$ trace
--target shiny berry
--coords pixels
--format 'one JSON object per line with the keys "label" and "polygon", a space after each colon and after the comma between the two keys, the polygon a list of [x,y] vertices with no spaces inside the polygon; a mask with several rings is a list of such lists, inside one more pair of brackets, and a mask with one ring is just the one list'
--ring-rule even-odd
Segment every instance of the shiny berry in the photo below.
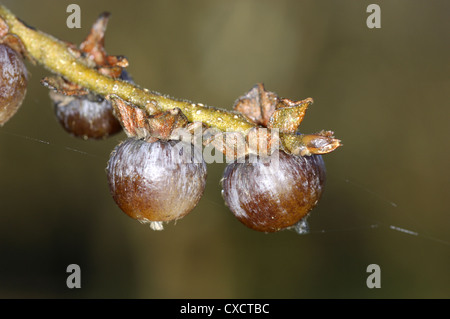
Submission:
{"label": "shiny berry", "polygon": [[6,45],[0,43],[0,126],[7,122],[17,111],[22,103],[26,93],[27,83],[27,70],[19,54],[15,51]]}
{"label": "shiny berry", "polygon": [[265,159],[258,157],[254,163],[247,159],[244,163],[235,162],[228,165],[224,173],[222,184],[223,189],[222,193],[226,204],[236,217],[248,227],[261,232],[274,232],[294,226],[302,220],[316,205],[321,196],[325,181],[325,166],[321,155],[303,156],[290,155],[282,151],[271,156],[279,156],[277,161],[274,157],[270,162]]}
{"label": "shiny berry", "polygon": [[129,138],[117,146],[112,153],[107,166],[108,181],[111,193],[116,203],[126,214],[142,223],[148,223],[153,229],[158,230],[162,229],[162,222],[180,219],[193,210],[202,196],[206,183],[207,170],[201,151],[190,144],[182,144],[178,141],[164,141],[148,142],[133,138]]}
{"label": "shiny berry", "polygon": [[50,90],[50,97],[54,104],[54,108],[56,116],[60,123],[66,131],[77,137],[85,139],[102,139],[121,131],[121,125],[115,116],[110,102],[99,96],[94,95],[80,96],[67,96]]}

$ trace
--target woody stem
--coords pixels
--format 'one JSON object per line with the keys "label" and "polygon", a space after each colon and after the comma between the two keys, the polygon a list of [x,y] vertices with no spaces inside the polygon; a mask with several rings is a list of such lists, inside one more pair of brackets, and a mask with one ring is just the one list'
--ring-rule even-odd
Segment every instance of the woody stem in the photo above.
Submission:
{"label": "woody stem", "polygon": [[9,32],[15,34],[20,38],[26,49],[29,56],[51,72],[62,76],[68,80],[81,86],[97,94],[104,96],[114,94],[127,101],[139,107],[144,108],[151,103],[158,108],[163,111],[179,107],[190,122],[199,121],[224,131],[228,130],[244,132],[254,126],[239,114],[210,107],[206,107],[202,104],[171,98],[149,90],[141,88],[133,84],[106,76],[87,66],[74,56],[65,43],[45,33],[27,26],[5,7],[0,4],[0,17],[4,19],[9,28]]}
{"label": "woody stem", "polygon": [[[256,125],[251,123],[240,113],[206,106],[200,103],[193,103],[189,101],[176,99],[151,91],[121,80],[112,78],[101,74],[94,69],[87,66],[78,58],[67,44],[39,30],[29,27],[22,22],[4,6],[0,4],[0,16],[8,26],[9,32],[18,36],[23,44],[29,57],[53,73],[61,76],[68,80],[85,88],[94,93],[106,97],[114,95],[143,109],[150,115],[155,111],[155,106],[158,111],[165,111],[176,108],[180,109],[190,122],[200,122],[223,131],[241,132],[245,134]],[[280,134],[280,143],[284,149],[299,155],[302,149],[308,148],[300,134]],[[333,144],[335,149],[339,145],[339,141],[330,139],[329,144]]]}

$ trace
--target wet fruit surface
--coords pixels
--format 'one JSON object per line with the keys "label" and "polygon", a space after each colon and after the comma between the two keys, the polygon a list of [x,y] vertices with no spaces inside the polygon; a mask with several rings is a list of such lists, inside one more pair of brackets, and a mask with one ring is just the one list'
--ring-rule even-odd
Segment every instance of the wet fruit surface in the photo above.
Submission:
{"label": "wet fruit surface", "polygon": [[15,114],[22,103],[26,93],[27,83],[27,70],[19,54],[9,47],[3,44],[0,44],[0,126],[5,123]]}
{"label": "wet fruit surface", "polygon": [[178,141],[158,141],[151,143],[133,138],[129,138],[115,148],[107,165],[108,179],[111,193],[118,206],[131,217],[145,223],[158,222],[176,220],[188,214],[197,204],[203,194],[206,183],[206,165],[203,160],[201,151],[190,144],[182,144]]}
{"label": "wet fruit surface", "polygon": [[75,136],[87,139],[102,139],[121,131],[121,125],[114,115],[112,107],[110,102],[100,97],[79,97],[65,96],[57,92],[50,91],[50,96],[54,104],[56,117],[65,130]]}
{"label": "wet fruit surface", "polygon": [[275,232],[293,226],[305,217],[316,205],[321,196],[325,182],[325,166],[321,155],[305,156],[290,155],[280,150],[278,160],[274,159],[270,162],[258,157],[256,163],[249,162],[248,157],[245,163],[239,163],[235,162],[227,166],[222,182],[223,194],[226,204],[237,218],[248,227],[263,232]]}

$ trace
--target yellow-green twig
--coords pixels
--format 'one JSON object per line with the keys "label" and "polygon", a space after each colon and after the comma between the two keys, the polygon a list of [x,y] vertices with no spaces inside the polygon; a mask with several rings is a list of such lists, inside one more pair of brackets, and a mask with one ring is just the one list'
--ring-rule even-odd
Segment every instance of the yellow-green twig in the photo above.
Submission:
{"label": "yellow-green twig", "polygon": [[[27,26],[5,7],[0,4],[0,17],[8,24],[9,32],[18,36],[24,45],[28,55],[35,61],[53,73],[61,75],[68,80],[102,96],[116,95],[124,100],[144,109],[150,114],[155,107],[161,111],[165,111],[179,107],[190,122],[201,122],[221,130],[245,133],[256,126],[240,113],[206,106],[200,103],[194,103],[165,96],[126,82],[103,75],[83,63],[73,52],[67,44],[43,32]],[[283,148],[292,153],[301,155],[306,146],[302,135],[292,134],[280,134],[280,140]],[[327,143],[335,145],[333,149],[339,146],[339,140],[330,139]]]}
{"label": "yellow-green twig", "polygon": [[219,129],[245,132],[254,125],[248,122],[244,117],[237,113],[224,111],[189,102],[164,96],[121,80],[111,78],[103,75],[85,65],[72,54],[66,43],[38,30],[27,27],[12,13],[5,7],[0,5],[0,15],[8,25],[10,33],[16,34],[22,41],[31,57],[37,62],[53,73],[61,75],[71,82],[81,85],[91,91],[104,96],[114,94],[144,109],[148,103],[154,103],[160,110],[167,110],[179,107],[190,121],[200,121]]}

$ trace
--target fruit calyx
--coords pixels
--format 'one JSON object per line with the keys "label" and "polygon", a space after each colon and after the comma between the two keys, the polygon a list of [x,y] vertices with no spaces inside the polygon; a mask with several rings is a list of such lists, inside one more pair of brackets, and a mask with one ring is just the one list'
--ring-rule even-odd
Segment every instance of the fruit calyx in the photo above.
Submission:
{"label": "fruit calyx", "polygon": [[241,113],[250,122],[257,125],[244,133],[236,132],[218,132],[207,140],[205,144],[211,144],[229,158],[238,158],[252,154],[260,156],[269,156],[279,149],[290,154],[304,156],[329,153],[342,145],[340,140],[334,138],[332,131],[324,131],[314,134],[298,134],[298,129],[305,115],[307,109],[313,102],[312,98],[296,101],[285,98],[281,98],[274,92],[266,91],[262,83],[258,83],[249,91],[235,101],[234,110]]}
{"label": "fruit calyx", "polygon": [[[116,95],[110,95],[106,98],[111,101],[115,113],[128,137],[133,137],[146,140],[148,142],[153,142],[157,140],[177,140],[180,138],[179,129],[185,129],[189,132],[193,132],[197,126],[202,125],[201,123],[197,122],[190,123],[182,111],[178,108],[171,109],[167,111],[160,111],[150,103],[145,110],[136,106],[131,103],[124,100]],[[146,110],[152,109],[152,115],[149,115]]]}
{"label": "fruit calyx", "polygon": [[[78,60],[88,67],[96,70],[103,75],[108,76],[114,79],[119,79],[129,81],[129,77],[125,69],[129,65],[128,61],[125,57],[108,55],[104,47],[104,39],[107,25],[110,14],[104,11],[97,19],[93,25],[88,35],[78,48],[72,43],[65,43],[70,53]],[[40,81],[47,88],[52,89],[58,93],[68,96],[74,96],[81,97],[90,94],[89,90],[78,84],[71,82],[59,75],[46,77]]]}

